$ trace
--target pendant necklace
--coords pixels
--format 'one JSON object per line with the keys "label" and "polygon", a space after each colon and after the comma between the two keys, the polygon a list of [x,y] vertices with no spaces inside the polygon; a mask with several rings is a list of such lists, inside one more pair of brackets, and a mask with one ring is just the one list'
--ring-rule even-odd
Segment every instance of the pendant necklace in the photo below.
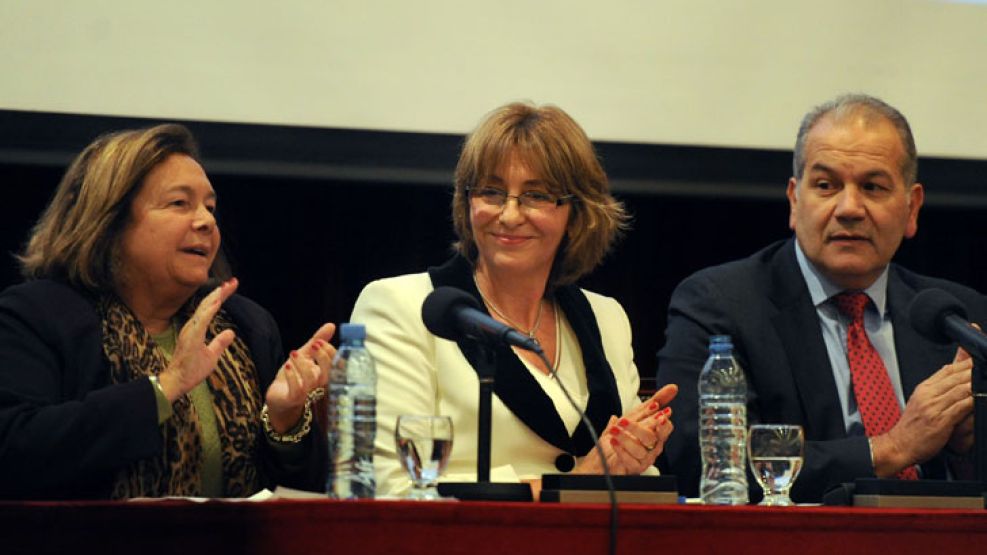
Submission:
{"label": "pendant necklace", "polygon": [[483,293],[478,283],[475,272],[473,276],[474,283],[481,298],[490,309],[507,323],[513,327],[524,333],[531,339],[536,341],[535,336],[540,325],[544,303],[540,300],[534,324],[529,330],[525,331],[522,326],[517,324],[509,318],[492,303]]}

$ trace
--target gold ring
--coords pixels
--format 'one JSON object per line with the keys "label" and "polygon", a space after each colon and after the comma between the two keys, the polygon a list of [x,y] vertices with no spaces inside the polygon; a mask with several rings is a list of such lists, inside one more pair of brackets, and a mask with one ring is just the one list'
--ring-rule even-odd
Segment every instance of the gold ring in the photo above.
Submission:
{"label": "gold ring", "polygon": [[644,445],[644,446],[649,452],[654,450],[658,446],[658,442],[656,442],[656,443],[650,446]]}

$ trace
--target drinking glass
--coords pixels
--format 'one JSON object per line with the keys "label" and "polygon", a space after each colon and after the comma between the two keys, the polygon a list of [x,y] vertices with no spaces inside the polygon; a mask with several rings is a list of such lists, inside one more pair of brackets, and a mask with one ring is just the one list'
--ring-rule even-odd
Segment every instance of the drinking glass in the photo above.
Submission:
{"label": "drinking glass", "polygon": [[764,506],[788,506],[793,505],[789,492],[802,467],[804,438],[802,427],[797,425],[762,424],[750,426],[747,445],[749,461],[755,478],[764,491],[764,498],[760,504]]}
{"label": "drinking glass", "polygon": [[398,417],[395,432],[395,438],[398,456],[412,481],[413,487],[406,498],[417,500],[435,500],[440,499],[435,486],[447,464],[451,453],[453,437],[453,426],[451,418],[446,416],[402,415]]}

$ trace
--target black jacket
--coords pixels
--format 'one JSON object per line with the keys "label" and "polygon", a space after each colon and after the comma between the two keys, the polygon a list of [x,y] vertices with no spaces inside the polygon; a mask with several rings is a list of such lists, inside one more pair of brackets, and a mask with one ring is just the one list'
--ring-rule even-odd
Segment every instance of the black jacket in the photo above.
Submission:
{"label": "black jacket", "polygon": [[[791,494],[797,502],[818,502],[828,487],[860,477],[874,477],[866,437],[847,437],[837,390],[816,311],[795,256],[794,239],[777,242],[747,258],[700,271],[684,280],[676,289],[670,302],[665,346],[659,351],[658,386],[674,382],[681,388],[672,405],[676,429],[665,446],[667,469],[678,476],[681,493],[697,496],[701,467],[698,444],[698,376],[708,354],[709,335],[731,334],[737,359],[748,380],[748,422],[802,424],[806,437],[805,463]],[[916,293],[927,288],[942,288],[957,297],[966,307],[973,322],[987,322],[987,298],[974,290],[949,281],[922,276],[893,264],[889,267],[887,308],[890,312],[904,395],[909,398],[917,385],[953,359],[957,347],[934,344],[913,331],[907,310]],[[942,455],[922,464],[924,478],[945,478],[946,471]],[[752,493],[760,488],[751,480]]]}
{"label": "black jacket", "polygon": [[[117,471],[140,459],[160,456],[163,444],[158,425],[155,395],[148,379],[111,385],[109,366],[103,352],[100,321],[94,300],[65,284],[49,280],[35,280],[8,288],[0,296],[0,498],[60,499],[107,498]],[[234,295],[223,304],[249,349],[257,369],[260,392],[265,392],[284,359],[278,329],[270,314],[251,300]],[[310,454],[306,464],[283,469],[263,437],[258,443],[259,462],[270,482],[266,487],[281,484],[303,489],[324,489],[326,454],[324,435],[314,430],[306,440]]]}

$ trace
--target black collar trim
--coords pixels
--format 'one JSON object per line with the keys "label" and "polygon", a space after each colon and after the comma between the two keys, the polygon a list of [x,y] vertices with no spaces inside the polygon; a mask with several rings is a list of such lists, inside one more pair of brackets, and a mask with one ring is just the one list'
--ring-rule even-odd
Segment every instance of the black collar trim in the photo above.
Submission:
{"label": "black collar trim", "polygon": [[[593,441],[582,422],[570,438],[552,402],[522,362],[509,347],[501,345],[494,348],[492,357],[485,353],[486,349],[472,341],[462,340],[457,343],[464,356],[479,375],[494,371],[496,378],[494,392],[515,415],[544,440],[572,455],[584,456],[593,446]],[[587,416],[598,432],[604,429],[611,415],[621,415],[621,406],[613,372],[604,354],[600,331],[589,301],[576,285],[567,285],[555,290],[555,299],[573,328],[581,347],[590,395],[586,410]],[[473,266],[463,257],[458,255],[442,265],[428,268],[433,287],[448,286],[459,288],[475,297],[486,311],[472,277]]]}

